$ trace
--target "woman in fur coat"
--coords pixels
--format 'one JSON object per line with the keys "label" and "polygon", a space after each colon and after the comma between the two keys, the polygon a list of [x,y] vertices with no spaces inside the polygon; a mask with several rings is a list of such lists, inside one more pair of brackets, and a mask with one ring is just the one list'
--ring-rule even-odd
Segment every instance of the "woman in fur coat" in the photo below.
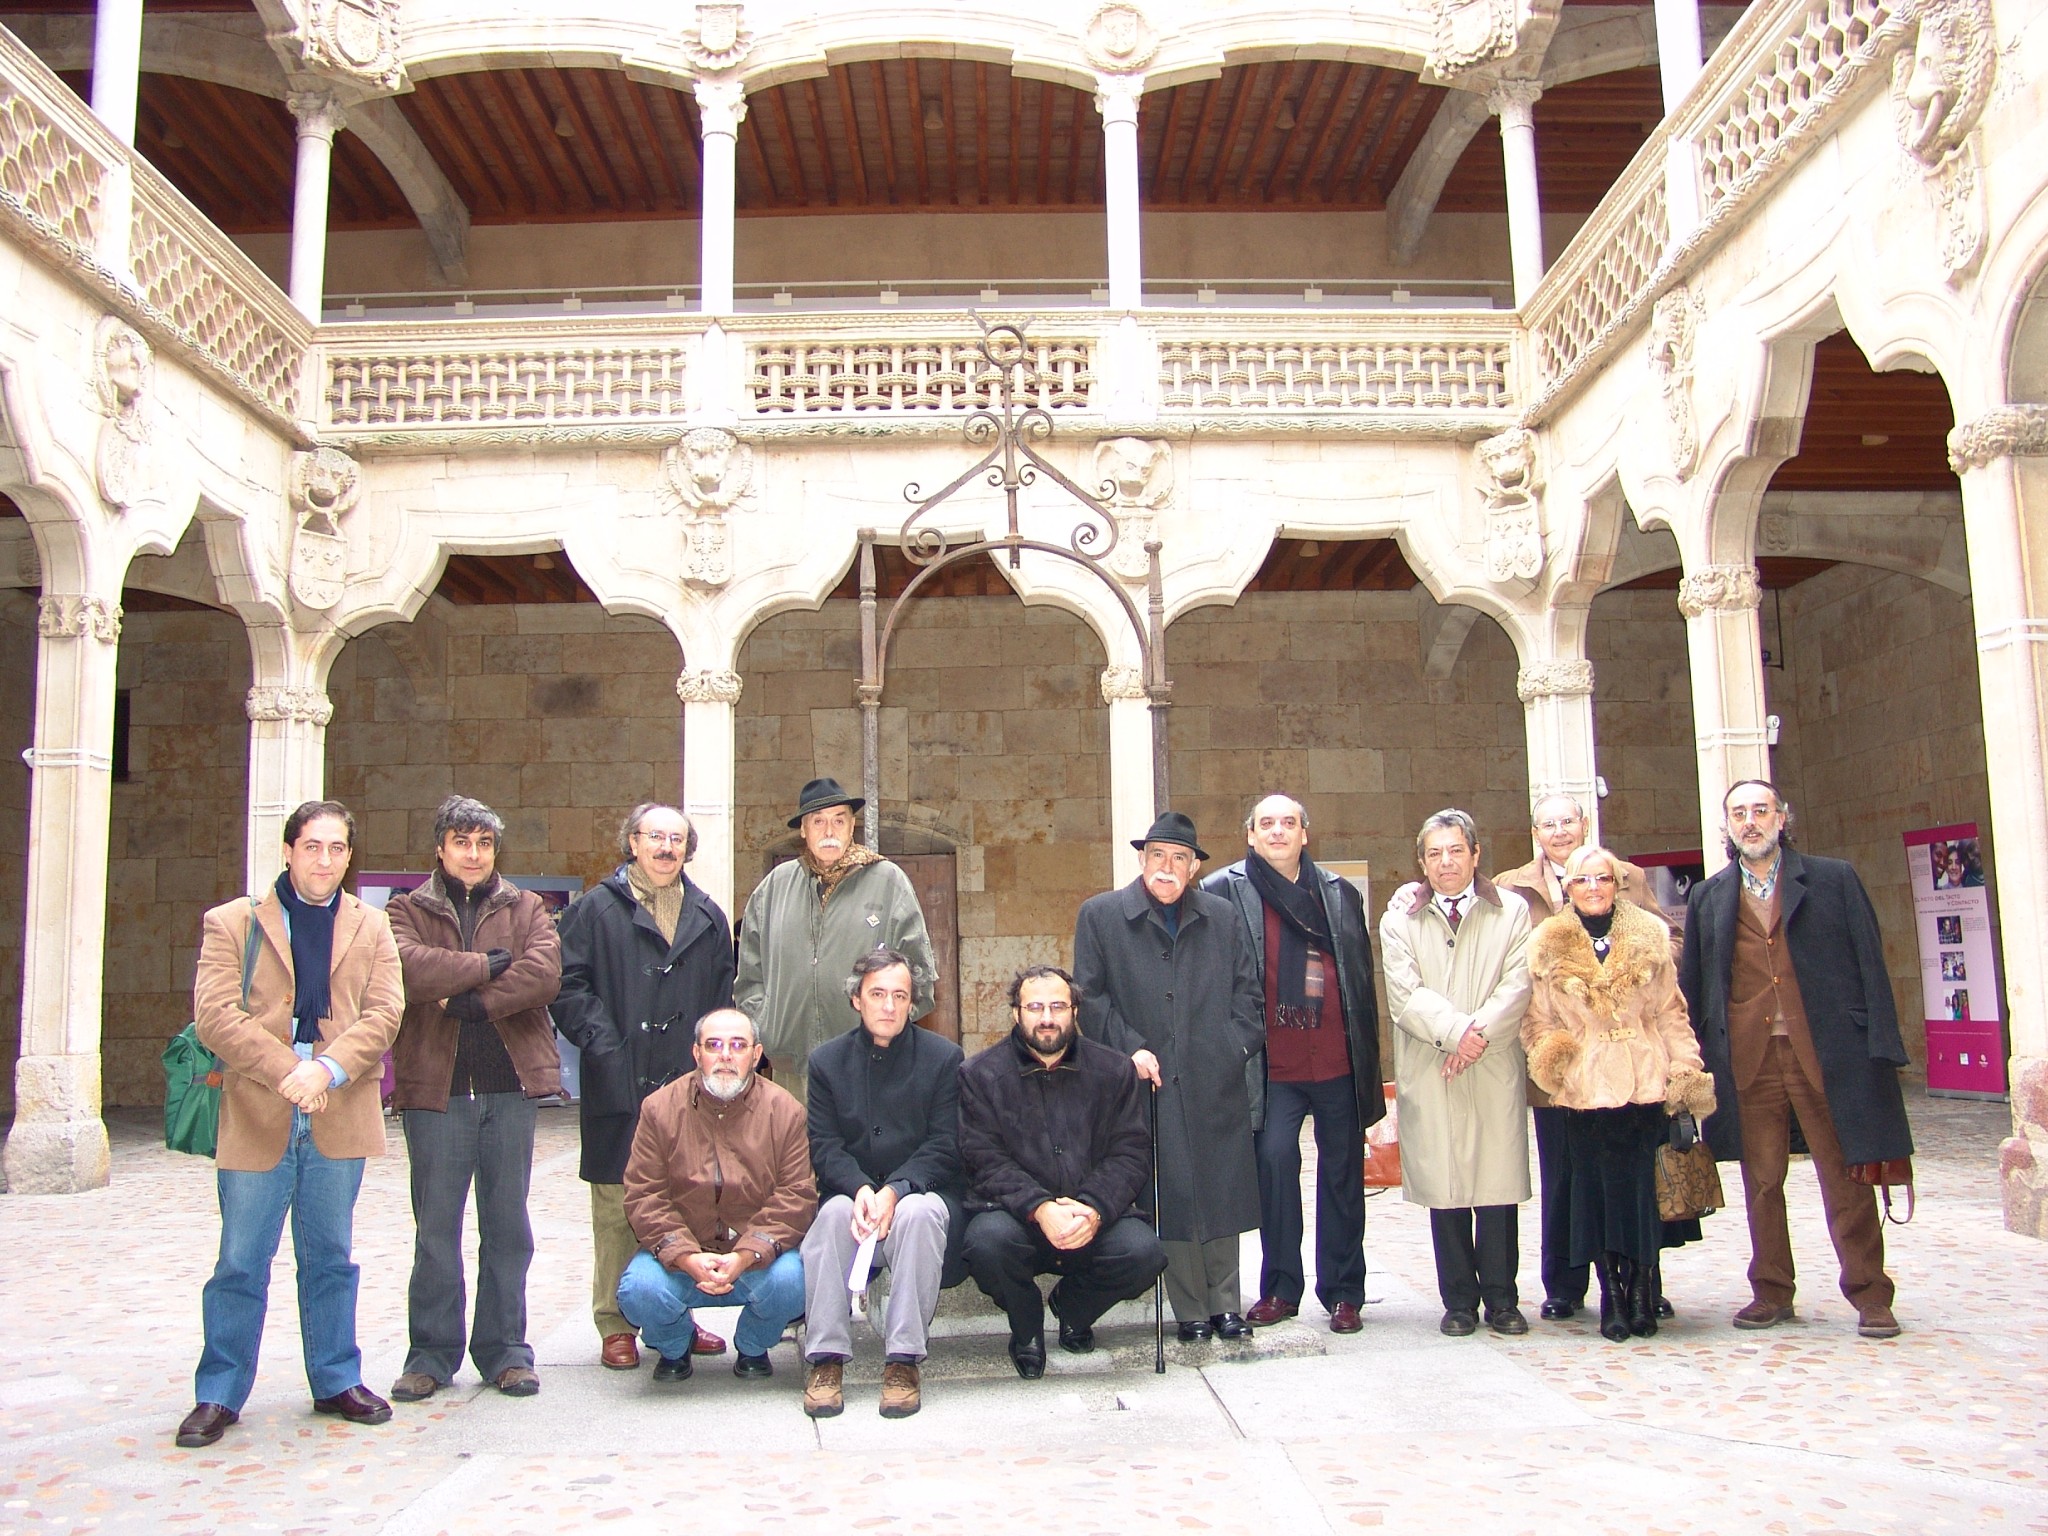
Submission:
{"label": "woman in fur coat", "polygon": [[1521,1029],[1531,1078],[1565,1111],[1572,1181],[1570,1262],[1594,1265],[1601,1287],[1601,1333],[1616,1342],[1655,1333],[1660,1222],[1655,1183],[1656,1150],[1667,1139],[1670,1116],[1687,1110],[1703,1121],[1715,1108],[1714,1093],[1677,984],[1667,924],[1617,894],[1617,859],[1605,848],[1585,845],[1568,858],[1564,883],[1571,905],[1540,925],[1529,941],[1532,998]]}

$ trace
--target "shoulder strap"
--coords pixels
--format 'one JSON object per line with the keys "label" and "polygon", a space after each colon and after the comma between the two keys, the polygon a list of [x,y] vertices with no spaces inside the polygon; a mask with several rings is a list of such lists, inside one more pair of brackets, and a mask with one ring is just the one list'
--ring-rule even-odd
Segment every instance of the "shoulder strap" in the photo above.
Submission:
{"label": "shoulder strap", "polygon": [[245,1014],[248,1010],[255,961],[261,937],[260,926],[256,917],[257,898],[252,896],[248,898],[251,915],[242,960],[241,1004]]}

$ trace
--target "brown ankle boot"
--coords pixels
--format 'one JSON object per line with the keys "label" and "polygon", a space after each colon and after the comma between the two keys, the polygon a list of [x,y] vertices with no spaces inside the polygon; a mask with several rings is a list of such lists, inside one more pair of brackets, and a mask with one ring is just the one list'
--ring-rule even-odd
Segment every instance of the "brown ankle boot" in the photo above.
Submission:
{"label": "brown ankle boot", "polygon": [[921,1379],[918,1365],[907,1362],[885,1362],[881,1392],[880,1413],[882,1417],[903,1418],[916,1414],[921,1406]]}

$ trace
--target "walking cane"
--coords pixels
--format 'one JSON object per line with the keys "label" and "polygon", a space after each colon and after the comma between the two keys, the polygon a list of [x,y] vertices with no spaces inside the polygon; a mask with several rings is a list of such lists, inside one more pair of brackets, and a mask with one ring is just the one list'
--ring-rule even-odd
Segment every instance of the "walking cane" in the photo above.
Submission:
{"label": "walking cane", "polygon": [[[1148,1112],[1152,1159],[1152,1198],[1155,1238],[1160,1236],[1160,1196],[1157,1107],[1157,1086],[1154,1085],[1148,1099]],[[1155,1278],[1154,1295],[1155,1309],[1155,1373],[1164,1374],[1166,1369],[1164,1350],[1163,1319],[1163,1272]]]}

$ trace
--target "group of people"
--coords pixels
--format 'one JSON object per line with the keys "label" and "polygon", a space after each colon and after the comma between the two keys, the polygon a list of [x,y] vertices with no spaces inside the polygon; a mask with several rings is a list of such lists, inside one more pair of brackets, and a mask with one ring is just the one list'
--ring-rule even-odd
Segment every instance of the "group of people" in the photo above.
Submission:
{"label": "group of people", "polygon": [[[1234,1340],[1297,1315],[1305,1299],[1300,1131],[1315,1127],[1315,1292],[1334,1333],[1358,1332],[1365,1299],[1363,1133],[1384,1114],[1372,949],[1358,888],[1308,857],[1309,815],[1297,799],[1268,794],[1245,817],[1246,857],[1212,875],[1189,817],[1164,811],[1140,839],[1138,878],[1080,906],[1071,969],[1032,964],[1011,980],[1009,1036],[973,1057],[915,1022],[933,1007],[938,966],[909,878],[853,836],[862,799],[824,778],[805,785],[790,823],[799,847],[753,891],[739,930],[685,872],[696,837],[681,809],[643,803],[624,818],[617,869],[553,919],[495,869],[505,825],[487,805],[456,795],[438,809],[431,876],[379,914],[342,890],[355,824],[338,802],[310,801],[288,817],[276,887],[207,912],[194,996],[199,1033],[225,1068],[219,1144],[220,1259],[204,1293],[205,1343],[179,1445],[211,1445],[234,1423],[254,1381],[272,1257],[292,1216],[307,1376],[317,1412],[379,1424],[392,1408],[362,1383],[349,1229],[365,1157],[383,1151],[379,1062],[392,1051],[417,1225],[406,1360],[391,1397],[420,1402],[450,1384],[465,1355],[502,1394],[540,1391],[524,1309],[535,1102],[561,1090],[555,1029],[580,1048],[581,1177],[590,1186],[594,1315],[603,1365],[682,1381],[729,1345],[694,1320],[700,1309],[738,1306],[735,1375],[772,1376],[771,1349],[802,1319],[806,1414],[841,1413],[855,1315],[876,1272],[889,1275],[880,1412],[913,1415],[939,1292],[969,1277],[1008,1318],[1008,1358],[1026,1380],[1043,1375],[1048,1306],[1063,1350],[1088,1352],[1102,1314],[1163,1278],[1181,1341]],[[1431,815],[1415,840],[1421,881],[1398,888],[1379,922],[1406,1200],[1428,1208],[1446,1335],[1520,1334],[1517,1207],[1530,1196],[1526,1103],[1534,1103],[1542,1192],[1543,1317],[1574,1316],[1597,1274],[1604,1335],[1642,1337],[1665,1315],[1659,1254],[1699,1228],[1659,1217],[1655,1160],[1677,1114],[1695,1117],[1718,1158],[1742,1162],[1753,1255],[1740,1328],[1768,1328],[1792,1315],[1793,1271],[1783,1192],[1793,1114],[1815,1159],[1846,1294],[1867,1337],[1897,1334],[1874,1194],[1851,1168],[1911,1153],[1897,1070],[1905,1063],[1872,909],[1850,866],[1789,847],[1789,808],[1770,784],[1745,780],[1723,802],[1730,867],[1693,888],[1680,926],[1649,897],[1641,871],[1586,841],[1583,808],[1559,795],[1534,808],[1535,861],[1488,881],[1473,819],[1457,809]],[[461,1225],[472,1185],[479,1229],[475,1306],[466,1305]],[[1250,1228],[1262,1233],[1257,1299],[1245,1307],[1238,1246]]]}

